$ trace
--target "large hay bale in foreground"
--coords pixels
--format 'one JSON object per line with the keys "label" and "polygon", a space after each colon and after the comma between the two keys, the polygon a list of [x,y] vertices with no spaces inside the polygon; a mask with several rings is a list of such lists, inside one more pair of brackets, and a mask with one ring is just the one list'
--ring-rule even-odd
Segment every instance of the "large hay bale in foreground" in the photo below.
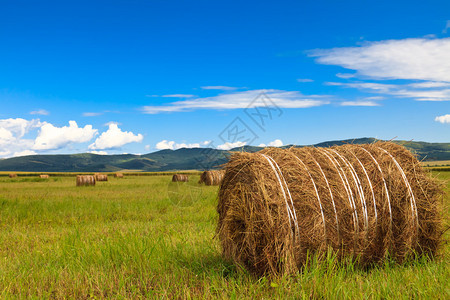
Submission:
{"label": "large hay bale in foreground", "polygon": [[76,186],[95,186],[96,180],[95,181],[95,176],[89,175],[77,175],[76,182]]}
{"label": "large hay bale in foreground", "polygon": [[313,253],[323,258],[328,250],[332,248],[338,259],[351,258],[359,265],[365,266],[379,262],[388,256],[400,262],[415,255],[435,255],[441,235],[440,200],[443,194],[442,188],[420,165],[416,157],[403,147],[387,141],[364,145],[347,145],[328,148],[294,148],[288,149],[268,148],[256,153],[234,153],[225,168],[226,173],[220,189],[218,206],[219,220],[217,231],[225,258],[255,274],[286,274],[298,271]]}
{"label": "large hay bale in foreground", "polygon": [[123,178],[124,177],[123,173],[120,173],[118,172],[114,174],[114,177],[117,178]]}
{"label": "large hay bale in foreground", "polygon": [[9,176],[9,178],[16,178],[17,176],[18,175],[14,173],[10,173]]}
{"label": "large hay bale in foreground", "polygon": [[49,177],[50,176],[46,174],[43,174],[39,175],[39,178],[44,179],[48,179]]}
{"label": "large hay bale in foreground", "polygon": [[103,174],[97,173],[94,175],[96,181],[108,181],[108,177],[107,174]]}
{"label": "large hay bale in foreground", "polygon": [[174,174],[172,178],[172,182],[188,182],[189,180],[188,175],[180,174]]}
{"label": "large hay bale in foreground", "polygon": [[198,183],[200,184],[204,183],[206,185],[220,185],[221,181],[222,182],[225,172],[224,170],[213,170],[211,171],[205,171],[201,174],[200,179]]}

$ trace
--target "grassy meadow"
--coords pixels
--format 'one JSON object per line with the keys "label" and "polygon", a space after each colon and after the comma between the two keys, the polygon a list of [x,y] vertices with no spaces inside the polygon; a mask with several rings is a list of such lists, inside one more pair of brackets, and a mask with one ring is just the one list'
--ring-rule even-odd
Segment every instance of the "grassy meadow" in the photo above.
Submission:
{"label": "grassy meadow", "polygon": [[[55,177],[40,179],[32,177],[0,178],[0,298],[249,298],[307,298],[400,299],[423,298],[450,299],[450,279],[449,246],[444,244],[440,256],[432,261],[421,260],[402,265],[388,262],[383,266],[363,271],[350,265],[342,266],[330,259],[325,263],[313,262],[297,275],[278,278],[255,278],[222,260],[218,243],[214,237],[217,215],[215,210],[217,187],[197,186],[199,175],[191,175],[189,185],[170,183],[172,176],[127,176],[123,179],[109,178],[109,182],[98,182],[95,187],[75,187],[75,177]],[[447,181],[447,192],[450,192],[450,172],[433,173]],[[445,201],[446,225],[449,218],[449,199],[448,194]]]}

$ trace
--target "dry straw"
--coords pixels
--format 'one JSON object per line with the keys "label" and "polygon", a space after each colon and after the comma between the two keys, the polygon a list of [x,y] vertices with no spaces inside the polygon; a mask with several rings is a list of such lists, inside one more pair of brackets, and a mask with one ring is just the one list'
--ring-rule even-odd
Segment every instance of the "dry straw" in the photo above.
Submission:
{"label": "dry straw", "polygon": [[17,176],[18,175],[14,173],[10,173],[9,176],[9,178],[16,178]]}
{"label": "dry straw", "polygon": [[180,174],[174,174],[172,178],[172,182],[188,182],[189,180],[188,175]]}
{"label": "dry straw", "polygon": [[42,179],[48,179],[49,177],[50,176],[46,174],[42,174],[38,176]]}
{"label": "dry straw", "polygon": [[76,180],[76,186],[95,186],[96,181],[95,176],[89,175],[77,175]]}
{"label": "dry straw", "polygon": [[286,274],[298,271],[306,262],[308,255],[317,254],[321,257],[331,248],[339,259],[351,258],[363,266],[374,264],[389,256],[400,262],[415,255],[436,255],[441,235],[441,221],[440,200],[443,194],[442,186],[421,167],[416,157],[403,147],[391,142],[378,142],[373,144],[339,146],[328,148],[292,148],[288,149],[268,148],[256,153],[234,153],[225,168],[226,172],[220,189],[218,206],[219,220],[217,231],[225,258],[257,275],[268,274]]}
{"label": "dry straw", "polygon": [[118,172],[114,174],[114,177],[117,178],[123,178],[124,177],[123,173]]}
{"label": "dry straw", "polygon": [[94,176],[95,176],[95,180],[98,181],[108,181],[108,177],[107,174],[95,173]]}
{"label": "dry straw", "polygon": [[220,185],[221,181],[222,182],[225,172],[224,170],[213,170],[211,171],[205,171],[201,174],[200,179],[198,183],[200,184],[204,183],[206,185]]}

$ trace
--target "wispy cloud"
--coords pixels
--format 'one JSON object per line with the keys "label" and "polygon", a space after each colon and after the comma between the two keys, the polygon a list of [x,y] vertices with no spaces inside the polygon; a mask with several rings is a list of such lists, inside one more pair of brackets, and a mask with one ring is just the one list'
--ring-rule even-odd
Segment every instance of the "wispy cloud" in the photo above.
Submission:
{"label": "wispy cloud", "polygon": [[93,117],[103,115],[103,112],[85,112],[81,114],[85,117]]}
{"label": "wispy cloud", "polygon": [[445,114],[447,115],[437,116],[435,119],[435,121],[439,122],[443,124],[447,123],[450,124],[450,114]]}
{"label": "wispy cloud", "polygon": [[373,101],[344,101],[339,104],[342,106],[370,106],[368,107],[375,106],[379,106],[381,105],[377,102]]}
{"label": "wispy cloud", "polygon": [[29,113],[32,115],[48,115],[50,114],[47,110],[43,109],[38,109],[40,110],[32,111]]}
{"label": "wispy cloud", "polygon": [[291,91],[273,90],[253,90],[222,94],[212,97],[198,98],[173,102],[163,106],[145,106],[142,108],[142,112],[148,114],[155,114],[165,112],[176,112],[191,111],[201,109],[224,110],[246,108],[251,104],[255,107],[262,107],[266,105],[263,103],[252,103],[253,101],[263,93],[273,102],[273,104],[281,108],[305,108],[324,105],[329,103],[328,96],[309,95],[304,95],[296,91]]}
{"label": "wispy cloud", "polygon": [[301,78],[297,79],[297,82],[303,83],[307,83],[315,81],[314,80],[306,78]]}
{"label": "wispy cloud", "polygon": [[[206,141],[198,143],[177,143],[174,141],[162,140],[156,144],[155,148],[159,150],[163,150],[168,149],[174,150],[182,148],[198,148],[207,146],[212,142],[210,141]],[[146,150],[148,150],[147,147]]]}
{"label": "wispy cloud", "polygon": [[146,97],[154,97],[171,98],[190,98],[195,97],[195,95],[189,94],[169,94],[167,95],[146,95]]}
{"label": "wispy cloud", "polygon": [[202,86],[201,89],[208,90],[215,90],[230,91],[240,89],[239,87],[222,86]]}
{"label": "wispy cloud", "polygon": [[410,39],[394,40],[390,40],[375,42],[367,42],[358,47],[350,47],[319,50],[313,50],[309,52],[309,56],[316,57],[317,62],[322,64],[335,65],[341,66],[345,68],[357,71],[357,75],[377,79],[405,79],[444,82],[450,82],[450,38],[435,39],[415,38]]}

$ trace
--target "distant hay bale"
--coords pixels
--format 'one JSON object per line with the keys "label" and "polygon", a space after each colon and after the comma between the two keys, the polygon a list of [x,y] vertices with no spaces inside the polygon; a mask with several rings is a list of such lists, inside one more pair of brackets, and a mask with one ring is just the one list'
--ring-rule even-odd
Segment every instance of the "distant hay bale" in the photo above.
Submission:
{"label": "distant hay bale", "polygon": [[117,178],[123,178],[124,177],[123,173],[120,173],[118,172],[114,174],[114,177]]}
{"label": "distant hay bale", "polygon": [[89,175],[77,175],[76,182],[76,186],[95,186],[96,181],[95,176]]}
{"label": "distant hay bale", "polygon": [[400,263],[411,257],[424,255],[435,256],[442,235],[441,224],[442,220],[440,203],[443,193],[442,186],[423,169],[415,156],[402,146],[388,142],[378,142],[373,144],[336,146],[329,148],[313,148],[309,147],[284,149],[272,148],[255,153],[234,153],[225,168],[226,172],[219,193],[217,234],[221,244],[224,258],[244,267],[250,272],[257,275],[270,274],[287,274],[299,271],[310,255],[316,254],[322,259],[330,248],[339,259],[352,258],[358,265],[365,266],[377,263],[389,256]]}
{"label": "distant hay bale", "polygon": [[213,170],[211,171],[205,171],[201,174],[200,179],[198,183],[200,184],[204,183],[206,185],[220,185],[221,181],[222,182],[225,172],[224,170]]}
{"label": "distant hay bale", "polygon": [[107,174],[105,174],[95,173],[94,176],[96,181],[108,181],[108,177]]}
{"label": "distant hay bale", "polygon": [[18,175],[14,173],[10,173],[9,176],[9,178],[16,178],[17,176]]}
{"label": "distant hay bale", "polygon": [[42,179],[48,179],[49,177],[50,176],[46,174],[42,174],[38,176]]}
{"label": "distant hay bale", "polygon": [[172,178],[172,182],[188,182],[189,180],[188,175],[180,174],[174,174]]}

